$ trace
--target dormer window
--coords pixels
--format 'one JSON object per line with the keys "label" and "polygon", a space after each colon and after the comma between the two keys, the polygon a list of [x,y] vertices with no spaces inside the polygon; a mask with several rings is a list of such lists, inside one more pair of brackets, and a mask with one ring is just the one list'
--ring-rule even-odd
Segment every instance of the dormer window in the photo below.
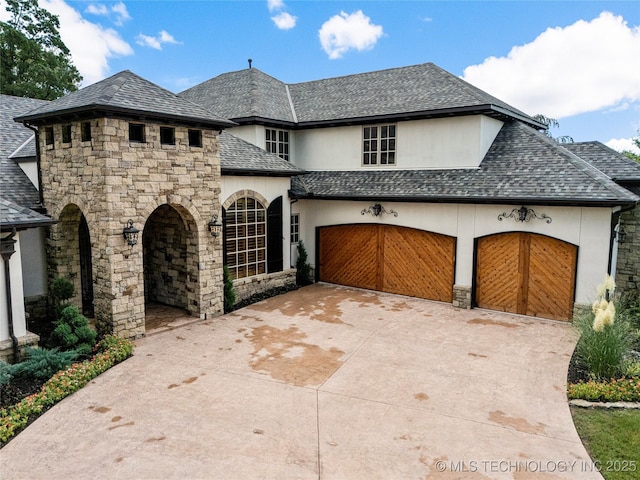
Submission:
{"label": "dormer window", "polygon": [[144,124],[130,123],[129,126],[129,141],[133,143],[145,143],[145,133]]}
{"label": "dormer window", "polygon": [[374,165],[396,165],[396,125],[377,125],[375,126],[367,126],[363,127],[363,165],[369,166]]}
{"label": "dormer window", "polygon": [[66,124],[62,126],[62,142],[66,144],[72,143],[71,142],[71,126],[70,124]]}
{"label": "dormer window", "polygon": [[285,130],[269,129],[265,129],[265,138],[266,142],[265,148],[267,152],[275,154],[288,161],[289,159],[289,132]]}
{"label": "dormer window", "polygon": [[169,127],[160,127],[160,141],[162,145],[175,145],[175,128]]}

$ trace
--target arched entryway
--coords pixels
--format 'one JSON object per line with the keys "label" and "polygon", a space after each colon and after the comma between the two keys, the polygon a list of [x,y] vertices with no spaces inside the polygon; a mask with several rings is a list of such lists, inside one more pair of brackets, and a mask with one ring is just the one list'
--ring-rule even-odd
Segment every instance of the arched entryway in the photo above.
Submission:
{"label": "arched entryway", "polygon": [[526,232],[509,232],[477,238],[476,245],[475,303],[478,307],[559,320],[568,320],[572,317],[575,289],[575,281],[578,246],[550,237]]}
{"label": "arched entryway", "polygon": [[51,244],[55,250],[56,266],[54,276],[64,277],[74,285],[74,297],[71,303],[82,306],[83,314],[88,317],[94,317],[93,269],[92,264],[92,253],[90,229],[87,220],[79,207],[74,204],[67,204],[59,215],[58,224],[52,229]]}
{"label": "arched entryway", "polygon": [[155,209],[146,221],[142,235],[143,251],[145,303],[150,304],[161,304],[181,309],[193,315],[200,313],[197,297],[198,267],[197,259],[198,243],[196,225],[190,213],[182,206],[164,204]]}

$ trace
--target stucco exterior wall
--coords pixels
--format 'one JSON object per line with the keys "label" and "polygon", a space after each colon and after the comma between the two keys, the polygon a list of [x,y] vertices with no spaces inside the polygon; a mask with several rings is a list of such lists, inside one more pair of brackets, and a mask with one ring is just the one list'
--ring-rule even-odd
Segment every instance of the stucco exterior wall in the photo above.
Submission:
{"label": "stucco exterior wall", "polygon": [[46,228],[33,228],[21,232],[21,243],[23,251],[29,252],[28,257],[23,257],[22,262],[23,282],[24,296],[29,297],[44,295],[47,293],[47,266],[46,251],[45,247],[46,243]]}
{"label": "stucco exterior wall", "polygon": [[452,118],[445,118],[397,122],[397,142],[396,165],[392,167],[385,166],[369,167],[362,167],[362,126],[345,126],[330,128],[300,130],[295,132],[294,163],[301,168],[309,170],[354,170],[362,168],[373,169],[413,169],[474,168],[478,166],[502,126],[502,122],[483,116],[478,115]]}
{"label": "stucco exterior wall", "polygon": [[530,232],[556,238],[578,246],[577,274],[575,303],[591,303],[597,287],[607,272],[609,256],[609,231],[611,219],[611,210],[607,208],[553,207],[530,205],[538,215],[545,214],[552,218],[551,223],[536,219],[523,223],[510,218],[498,220],[499,214],[508,213],[522,205],[475,205],[396,203],[387,202],[382,205],[388,210],[392,209],[398,212],[398,217],[383,214],[377,218],[360,212],[375,202],[318,201],[303,200],[292,205],[292,212],[300,214],[300,232],[308,253],[310,262],[315,268],[316,250],[316,226],[361,223],[381,223],[409,227],[456,237],[455,285],[462,289],[472,286],[474,271],[474,245],[477,238],[492,234],[514,231]]}

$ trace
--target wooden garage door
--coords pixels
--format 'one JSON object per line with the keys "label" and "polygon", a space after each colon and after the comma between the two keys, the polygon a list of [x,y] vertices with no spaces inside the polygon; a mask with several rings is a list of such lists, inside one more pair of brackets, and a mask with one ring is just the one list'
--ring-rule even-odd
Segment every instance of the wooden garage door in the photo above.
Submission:
{"label": "wooden garage door", "polygon": [[447,302],[451,302],[454,277],[455,238],[404,227],[377,225],[345,225],[319,228],[319,277],[321,281]]}
{"label": "wooden garage door", "polygon": [[520,232],[515,232],[488,236],[477,240],[477,253],[475,295],[476,303],[479,307],[560,320],[569,320],[572,315],[574,297],[577,247],[568,243],[545,236]]}

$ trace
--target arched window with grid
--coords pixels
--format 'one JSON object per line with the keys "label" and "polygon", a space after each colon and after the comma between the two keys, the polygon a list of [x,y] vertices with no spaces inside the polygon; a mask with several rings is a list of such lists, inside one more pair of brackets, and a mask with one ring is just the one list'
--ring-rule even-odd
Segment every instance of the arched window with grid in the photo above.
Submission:
{"label": "arched window with grid", "polygon": [[254,198],[247,196],[238,199],[225,210],[225,263],[228,267],[232,278],[236,279],[266,273],[267,269],[267,247],[266,243],[267,213],[264,205]]}

